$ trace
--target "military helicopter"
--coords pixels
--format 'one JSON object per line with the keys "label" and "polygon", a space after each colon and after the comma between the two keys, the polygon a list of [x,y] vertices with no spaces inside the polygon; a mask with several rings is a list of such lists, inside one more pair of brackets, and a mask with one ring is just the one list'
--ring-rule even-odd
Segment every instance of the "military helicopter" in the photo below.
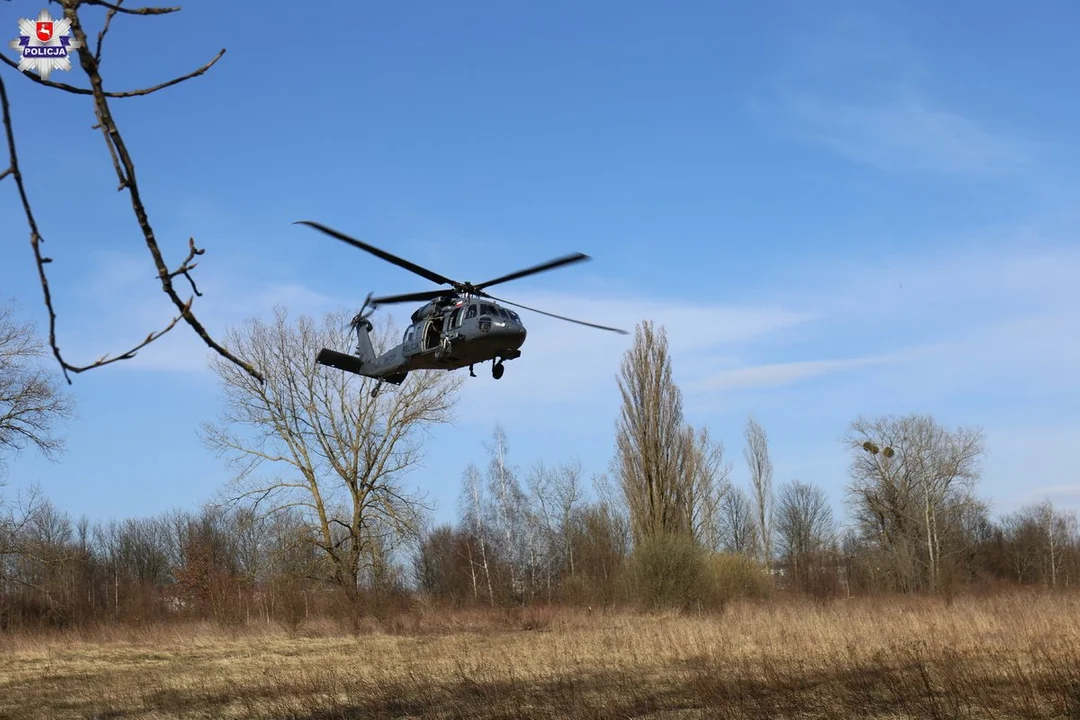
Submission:
{"label": "military helicopter", "polygon": [[[521,356],[521,348],[526,338],[526,329],[518,313],[499,304],[509,305],[570,322],[626,335],[627,331],[577,320],[494,297],[485,291],[488,287],[589,259],[587,255],[574,253],[478,284],[453,280],[313,221],[296,221],[311,227],[427,279],[451,288],[374,298],[369,294],[360,310],[350,324],[358,336],[355,355],[324,348],[316,356],[316,363],[380,381],[370,393],[374,398],[384,383],[400,385],[410,372],[418,370],[455,370],[468,366],[471,376],[475,378],[474,365],[492,361],[492,377],[498,381],[504,374],[504,362]],[[378,356],[375,352],[369,336],[373,324],[367,318],[382,304],[427,301],[412,313],[401,343]]]}

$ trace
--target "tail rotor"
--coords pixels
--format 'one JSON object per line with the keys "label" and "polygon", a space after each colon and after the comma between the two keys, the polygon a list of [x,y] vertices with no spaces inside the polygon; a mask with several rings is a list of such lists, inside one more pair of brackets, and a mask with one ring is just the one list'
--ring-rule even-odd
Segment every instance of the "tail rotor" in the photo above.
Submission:
{"label": "tail rotor", "polygon": [[367,320],[375,311],[375,307],[371,302],[373,293],[369,293],[366,297],[363,304],[357,314],[350,320],[349,327],[354,330],[358,330]]}

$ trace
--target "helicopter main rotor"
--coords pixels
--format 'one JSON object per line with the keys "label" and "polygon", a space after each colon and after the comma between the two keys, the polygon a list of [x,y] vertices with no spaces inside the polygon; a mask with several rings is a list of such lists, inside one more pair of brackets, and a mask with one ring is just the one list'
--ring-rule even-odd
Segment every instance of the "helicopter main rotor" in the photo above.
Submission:
{"label": "helicopter main rotor", "polygon": [[[621,334],[629,334],[625,330],[586,322],[548,312],[492,296],[484,290],[489,287],[590,259],[586,254],[573,253],[475,285],[470,282],[462,282],[454,280],[316,222],[307,220],[294,223],[307,225],[344,242],[438,284],[449,285],[453,290],[453,295],[482,297],[569,322]],[[385,304],[428,301],[451,294],[446,290],[426,291],[373,298],[369,295],[364,305],[373,308]]]}

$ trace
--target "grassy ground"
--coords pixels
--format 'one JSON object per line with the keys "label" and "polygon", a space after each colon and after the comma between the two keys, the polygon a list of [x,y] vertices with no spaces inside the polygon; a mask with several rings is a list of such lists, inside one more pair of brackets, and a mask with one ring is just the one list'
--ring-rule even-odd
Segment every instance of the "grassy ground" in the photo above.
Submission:
{"label": "grassy ground", "polygon": [[1080,718],[1080,598],[1034,596],[958,600],[950,606],[930,600],[840,601],[824,606],[785,603],[731,607],[724,614],[698,617],[535,611],[514,614],[424,613],[354,638],[334,632],[331,627],[311,626],[293,638],[274,628],[252,626],[229,634],[209,626],[100,631],[92,635],[0,636],[0,716],[18,718],[181,718],[264,717],[308,719],[418,717],[474,718],[749,717]]}

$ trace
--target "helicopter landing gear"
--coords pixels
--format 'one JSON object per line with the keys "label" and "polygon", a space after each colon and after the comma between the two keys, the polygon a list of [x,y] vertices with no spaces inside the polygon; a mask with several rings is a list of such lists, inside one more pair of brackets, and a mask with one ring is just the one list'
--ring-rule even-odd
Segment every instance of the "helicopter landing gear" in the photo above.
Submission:
{"label": "helicopter landing gear", "polygon": [[492,374],[493,378],[497,380],[503,376],[505,368],[502,361],[500,360],[493,365]]}
{"label": "helicopter landing gear", "polygon": [[375,387],[371,390],[370,395],[371,398],[376,398],[383,384],[381,380],[377,382]]}
{"label": "helicopter landing gear", "polygon": [[472,364],[470,364],[469,367],[469,371],[470,377],[477,377],[475,374],[474,369]]}

